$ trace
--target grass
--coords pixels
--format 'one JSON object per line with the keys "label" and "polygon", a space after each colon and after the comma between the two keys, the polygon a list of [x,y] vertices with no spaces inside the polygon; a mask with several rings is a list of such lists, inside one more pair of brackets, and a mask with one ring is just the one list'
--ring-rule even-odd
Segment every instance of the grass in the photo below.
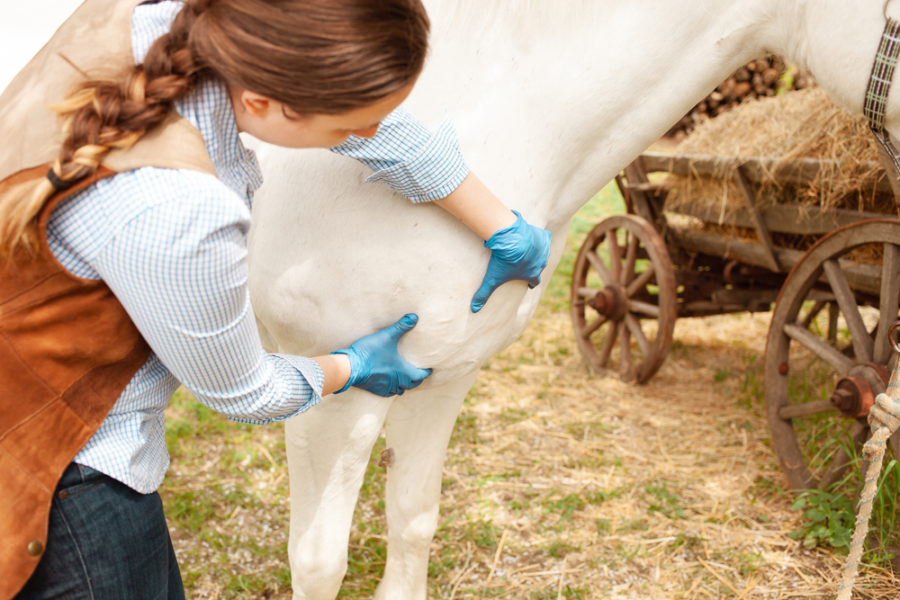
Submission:
{"label": "grass", "polygon": [[[714,335],[723,324],[737,323],[740,341],[748,329],[744,316],[690,322],[681,329],[664,368],[644,387],[625,386],[614,379],[592,377],[581,364],[568,321],[569,280],[575,253],[585,235],[604,215],[622,210],[622,201],[613,187],[606,187],[574,217],[566,251],[527,333],[519,343],[490,361],[467,398],[452,436],[444,473],[440,518],[429,561],[429,597],[442,599],[519,598],[545,599],[743,597],[791,598],[798,588],[811,598],[829,597],[827,574],[839,571],[839,560],[833,559],[831,520],[804,545],[819,513],[843,511],[847,489],[809,499],[792,511],[796,497],[787,492],[766,437],[760,337],[746,342],[717,343]],[[167,441],[173,462],[162,492],[189,598],[291,598],[290,575],[286,560],[288,485],[281,426],[234,425],[180,391],[167,413]],[[377,464],[385,443],[379,439],[365,475],[350,541],[348,571],[339,598],[372,598],[385,563],[384,469]],[[895,462],[885,472],[886,490],[876,508],[875,538],[888,539],[897,528],[900,469]],[[876,598],[890,577],[870,566],[862,580],[859,598]],[[797,380],[796,389],[819,395],[815,382]],[[795,543],[786,534],[807,528]]]}
{"label": "grass", "polygon": [[[287,549],[287,507],[284,501],[288,494],[282,428],[278,426],[260,427],[229,422],[182,390],[178,391],[167,410],[166,439],[173,466],[160,491],[177,550],[188,597],[192,597],[197,590],[215,587],[225,597],[263,598],[290,589],[290,572],[285,560]],[[252,527],[242,527],[242,523],[252,523]]]}
{"label": "grass", "polygon": [[603,217],[613,214],[624,212],[624,202],[615,184],[609,184],[588,201],[575,215],[572,219],[567,239],[566,251],[562,257],[556,270],[553,274],[547,289],[542,298],[542,304],[547,310],[566,312],[569,308],[569,288],[576,255],[582,241],[587,234]]}

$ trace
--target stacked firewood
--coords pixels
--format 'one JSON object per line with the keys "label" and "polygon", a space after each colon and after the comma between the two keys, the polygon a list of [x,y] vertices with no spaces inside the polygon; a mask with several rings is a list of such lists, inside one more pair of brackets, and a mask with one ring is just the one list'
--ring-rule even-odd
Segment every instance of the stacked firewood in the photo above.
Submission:
{"label": "stacked firewood", "polygon": [[815,85],[810,76],[797,70],[795,65],[786,65],[781,57],[772,56],[755,60],[738,69],[670,129],[667,136],[679,141],[693,130],[697,124],[732,108],[749,99],[775,95],[780,90],[801,89]]}

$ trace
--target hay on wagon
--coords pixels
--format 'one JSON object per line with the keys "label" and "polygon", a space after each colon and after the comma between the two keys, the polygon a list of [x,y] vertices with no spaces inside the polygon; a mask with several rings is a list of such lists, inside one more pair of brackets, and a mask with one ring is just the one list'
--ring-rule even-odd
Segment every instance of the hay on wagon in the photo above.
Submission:
{"label": "hay on wagon", "polygon": [[[841,209],[898,216],[894,195],[883,185],[886,175],[881,163],[876,142],[863,118],[855,116],[834,104],[821,89],[813,87],[776,96],[752,100],[700,125],[674,149],[674,154],[742,158],[774,159],[770,173],[751,185],[758,209],[778,203],[797,206],[797,219],[804,219],[804,208],[815,207],[822,210]],[[697,225],[702,229],[740,237],[755,238],[752,230],[731,226],[731,216],[744,206],[744,196],[734,175],[735,162],[713,175],[668,175],[664,183],[668,191],[665,210],[677,213],[695,214],[699,212],[718,215],[717,222],[706,221]],[[814,176],[801,183],[785,183],[775,176],[780,166],[800,159],[821,159],[822,166]],[[778,236],[777,245],[803,249],[813,242],[807,236]]]}

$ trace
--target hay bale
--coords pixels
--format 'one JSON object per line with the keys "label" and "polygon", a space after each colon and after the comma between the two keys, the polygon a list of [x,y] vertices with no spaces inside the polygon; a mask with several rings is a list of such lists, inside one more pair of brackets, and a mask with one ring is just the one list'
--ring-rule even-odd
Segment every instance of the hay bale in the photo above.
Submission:
{"label": "hay bale", "polygon": [[[676,154],[709,155],[732,157],[763,157],[786,161],[802,158],[830,159],[835,162],[833,168],[824,169],[805,185],[792,186],[780,185],[772,178],[754,186],[759,207],[774,203],[794,203],[829,208],[836,207],[897,215],[893,195],[876,192],[873,183],[883,176],[875,140],[862,117],[856,117],[833,103],[820,88],[813,87],[776,96],[754,99],[701,124],[673,150]],[[727,220],[730,205],[735,209],[743,203],[741,192],[729,173],[723,173],[723,178],[668,176],[664,185],[670,190],[665,209],[675,212],[698,204],[713,207]]]}

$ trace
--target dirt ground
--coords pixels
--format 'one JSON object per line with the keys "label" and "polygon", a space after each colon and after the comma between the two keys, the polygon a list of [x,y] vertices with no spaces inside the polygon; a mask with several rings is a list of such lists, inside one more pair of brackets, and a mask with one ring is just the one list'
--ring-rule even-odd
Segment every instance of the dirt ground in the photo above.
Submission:
{"label": "dirt ground", "polygon": [[[458,420],[445,469],[440,525],[431,552],[429,596],[442,599],[485,598],[561,599],[834,598],[843,558],[823,549],[807,550],[788,535],[800,521],[770,446],[762,402],[762,357],[768,314],[745,314],[678,321],[674,346],[660,372],[644,387],[589,373],[578,354],[567,313],[542,306],[521,340],[486,365]],[[269,428],[268,458],[248,461],[232,476],[253,493],[252,503],[216,508],[202,524],[203,536],[190,531],[191,521],[174,520],[176,546],[190,597],[291,598],[286,563],[287,502],[280,428]],[[384,469],[376,465],[379,446],[366,481],[351,541],[350,565],[341,598],[370,598],[384,561],[384,530],[380,503]],[[200,490],[223,476],[212,461],[206,474],[184,458],[169,476],[168,504],[180,489]],[[854,598],[885,599],[900,598],[900,586],[888,571],[868,568],[858,581]],[[210,484],[216,503],[232,492]],[[199,458],[220,451],[213,446],[195,449]],[[253,444],[260,445],[260,432],[254,429]]]}
{"label": "dirt ground", "polygon": [[[499,546],[475,553],[470,564],[452,577],[450,589],[441,588],[442,597],[573,598],[833,598],[844,558],[823,550],[806,550],[787,534],[797,527],[799,513],[790,509],[793,500],[770,447],[762,402],[762,358],[769,314],[735,315],[677,321],[674,348],[659,373],[646,386],[625,385],[615,378],[590,375],[576,351],[567,314],[542,310],[521,340],[486,366],[460,420],[474,415],[477,449],[460,443],[451,448],[445,506],[467,506],[501,531]],[[874,570],[860,577],[855,598],[900,598],[900,584],[887,572]],[[474,449],[479,473],[470,473]]]}

